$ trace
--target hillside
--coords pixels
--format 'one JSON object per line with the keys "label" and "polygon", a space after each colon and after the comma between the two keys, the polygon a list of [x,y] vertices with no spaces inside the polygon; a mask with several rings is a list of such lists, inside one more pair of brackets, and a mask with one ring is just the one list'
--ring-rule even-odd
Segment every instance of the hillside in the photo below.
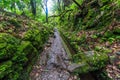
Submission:
{"label": "hillside", "polygon": [[119,80],[120,78],[120,0],[0,0],[0,80]]}
{"label": "hillside", "polygon": [[49,36],[51,32],[51,29],[42,25],[38,22],[25,17],[13,14],[8,12],[3,11],[1,12],[0,13],[0,80],[23,80],[21,79],[25,77],[30,75],[28,73],[30,72],[32,65],[43,48],[43,47]]}

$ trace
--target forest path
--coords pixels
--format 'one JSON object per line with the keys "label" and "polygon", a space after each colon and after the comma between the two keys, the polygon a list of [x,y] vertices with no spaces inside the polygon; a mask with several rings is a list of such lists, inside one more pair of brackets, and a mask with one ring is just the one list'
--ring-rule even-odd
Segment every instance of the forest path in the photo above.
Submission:
{"label": "forest path", "polygon": [[50,38],[47,44],[44,49],[44,50],[40,56],[36,64],[36,65],[33,66],[33,69],[30,74],[31,80],[77,80],[77,76],[75,76],[71,75],[71,74],[67,69],[70,63],[70,61],[69,61],[67,53],[66,53],[64,48],[63,47],[61,38],[58,31],[57,32],[57,28],[56,30],[55,28],[54,37],[50,37]]}

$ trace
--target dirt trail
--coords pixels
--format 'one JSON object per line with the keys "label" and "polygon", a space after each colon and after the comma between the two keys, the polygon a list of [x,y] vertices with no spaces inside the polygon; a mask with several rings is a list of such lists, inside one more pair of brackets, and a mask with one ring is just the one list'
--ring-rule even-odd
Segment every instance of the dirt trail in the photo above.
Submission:
{"label": "dirt trail", "polygon": [[77,78],[77,77],[70,74],[70,73],[67,69],[68,66],[70,62],[66,53],[62,45],[60,36],[57,30],[57,28],[54,33],[54,37],[51,37],[48,42],[48,43],[45,48],[41,55],[40,56],[39,60],[38,61],[35,66],[34,66],[32,71],[30,75],[31,76],[31,80],[76,80]]}

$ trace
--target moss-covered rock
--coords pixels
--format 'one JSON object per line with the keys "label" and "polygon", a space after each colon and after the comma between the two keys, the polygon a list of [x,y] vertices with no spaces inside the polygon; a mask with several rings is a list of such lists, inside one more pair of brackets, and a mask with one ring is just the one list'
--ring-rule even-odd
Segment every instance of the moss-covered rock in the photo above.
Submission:
{"label": "moss-covered rock", "polygon": [[14,37],[8,34],[4,33],[0,33],[0,60],[5,59],[11,58],[16,52],[19,42],[19,39],[17,39]]}
{"label": "moss-covered rock", "polygon": [[15,19],[11,19],[7,21],[9,22],[9,23],[13,25],[17,28],[20,28],[21,26],[21,24]]}
{"label": "moss-covered rock", "polygon": [[29,41],[30,41],[35,48],[39,49],[43,46],[42,35],[41,37],[42,32],[41,34],[40,30],[36,29],[31,29],[33,30],[28,30],[25,35],[24,38],[24,40]]}
{"label": "moss-covered rock", "polygon": [[10,61],[6,61],[8,62],[1,63],[0,66],[0,79],[1,79],[6,75],[7,75],[11,72],[13,71],[11,70],[12,62]]}
{"label": "moss-covered rock", "polygon": [[[16,17],[14,16],[12,17],[8,15],[7,16],[5,12],[0,12],[1,14],[0,15],[1,19],[0,24],[0,80],[29,80],[25,77],[29,77],[24,75],[23,72],[27,75],[31,69],[32,65],[35,61],[35,60],[42,49],[49,36],[51,29],[42,25],[38,22],[33,20],[23,18],[20,16],[18,17],[17,15]],[[23,75],[25,76],[23,77],[22,77]],[[5,15],[2,15],[3,14]]]}
{"label": "moss-covered rock", "polygon": [[18,50],[16,54],[12,59],[14,62],[22,64],[24,66],[29,62],[31,62],[33,58],[35,58],[38,54],[38,52],[34,46],[33,48],[33,44],[32,46],[31,42],[27,41],[22,41],[20,45],[17,50]]}
{"label": "moss-covered rock", "polygon": [[74,55],[74,57],[73,58],[75,63],[80,64],[80,63],[83,64],[84,64],[84,65],[77,68],[72,72],[74,72],[82,74],[85,73],[89,73],[87,72],[98,70],[106,66],[108,59],[108,57],[106,53],[102,53],[98,52],[100,53],[93,51],[95,52],[91,51],[87,51],[89,52],[81,53]]}

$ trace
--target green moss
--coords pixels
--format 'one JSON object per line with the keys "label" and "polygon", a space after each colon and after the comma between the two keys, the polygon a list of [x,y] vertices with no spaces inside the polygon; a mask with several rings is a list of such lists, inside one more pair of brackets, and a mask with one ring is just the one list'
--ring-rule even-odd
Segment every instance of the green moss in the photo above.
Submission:
{"label": "green moss", "polygon": [[24,40],[29,41],[30,41],[35,48],[40,49],[43,45],[42,37],[41,34],[42,34],[39,30],[35,29],[31,29],[33,30],[28,30],[25,35],[24,38]]}
{"label": "green moss", "polygon": [[102,46],[95,46],[95,49],[93,50],[100,52],[98,53],[102,53],[106,54],[112,52],[111,50]]}
{"label": "green moss", "polygon": [[[12,17],[8,15],[4,16],[1,15],[2,19],[0,23],[0,31],[5,33],[0,33],[0,80],[27,80],[29,79],[25,77],[29,77],[29,71],[30,71],[33,64],[37,58],[39,52],[37,51],[41,51],[44,43],[45,43],[49,36],[50,31],[51,29],[47,27],[43,27],[39,22],[31,20],[24,19],[24,20],[20,17]],[[18,37],[19,36],[21,37]]]}
{"label": "green moss", "polygon": [[84,55],[80,53],[73,55],[73,62],[78,63],[81,61],[82,61],[81,55]]}
{"label": "green moss", "polygon": [[16,71],[17,72],[13,71],[15,72],[10,73],[6,79],[13,80],[18,80],[20,76],[18,72]]}
{"label": "green moss", "polygon": [[1,48],[0,53],[0,59],[4,59],[11,58],[13,55],[13,53],[14,55],[17,49],[18,43],[19,45],[19,40],[12,36],[8,34],[4,33],[0,33],[0,50]]}
{"label": "green moss", "polygon": [[13,71],[11,71],[12,62],[10,61],[6,61],[8,62],[5,62],[1,64],[0,65],[0,79],[4,78],[3,77]]}
{"label": "green moss", "polygon": [[106,69],[102,69],[92,72],[96,77],[98,80],[114,80],[112,79],[108,76],[108,73],[104,70]]}
{"label": "green moss", "polygon": [[78,54],[74,55],[73,59],[75,63],[79,63],[77,64],[81,63],[85,65],[81,66],[74,71],[74,72],[81,73],[81,74],[84,73],[88,73],[89,71],[93,71],[98,70],[106,66],[108,59],[108,57],[106,53],[95,52],[94,55],[88,56],[84,54],[80,53],[82,54]]}
{"label": "green moss", "polygon": [[21,27],[20,23],[16,20],[14,19],[10,19],[12,20],[8,20],[9,23],[13,25],[17,28],[20,28]]}
{"label": "green moss", "polygon": [[120,36],[116,36],[116,39],[120,40]]}
{"label": "green moss", "polygon": [[116,34],[120,34],[120,29],[118,25],[118,29],[117,27],[113,32]]}
{"label": "green moss", "polygon": [[85,62],[81,62],[83,65],[84,63],[84,65],[74,70],[76,71],[73,72],[81,74],[87,73],[91,70],[89,65]]}
{"label": "green moss", "polygon": [[18,44],[19,42],[19,40],[9,34],[5,33],[0,33],[0,43],[5,42],[13,44]]}
{"label": "green moss", "polygon": [[[1,67],[0,65],[0,79],[4,78],[6,80],[18,80],[21,76],[20,77],[21,72],[25,66],[26,66],[32,62],[32,60],[35,60],[32,58],[36,58],[37,54],[38,56],[38,52],[37,50],[33,45],[34,43],[38,43],[36,44],[37,47],[37,45],[42,47],[43,42],[42,44],[40,43],[39,45],[39,41],[40,42],[42,41],[41,36],[40,34],[38,36],[36,33],[39,33],[39,32],[36,31],[35,36],[33,33],[34,36],[33,41],[28,39],[28,41],[21,41],[20,43],[20,40],[14,37],[9,34],[4,33],[0,33],[0,59],[3,63],[5,61],[3,60],[8,60],[12,61],[12,65],[11,63],[10,66],[7,63],[2,65]],[[9,67],[10,67],[9,70],[6,69]],[[33,35],[31,34],[30,34],[31,37]]]}
{"label": "green moss", "polygon": [[31,42],[27,41],[22,41],[19,47],[18,46],[18,50],[20,53],[25,52],[22,54],[29,55],[27,54],[31,53],[31,51],[33,52],[37,52],[37,51],[33,46]]}
{"label": "green moss", "polygon": [[108,58],[107,54],[103,53],[98,53],[96,54],[92,57],[89,57],[87,60],[87,61],[91,67],[91,69],[96,70],[101,69],[103,66],[104,68],[108,60]]}
{"label": "green moss", "polygon": [[113,36],[113,32],[109,31],[107,31],[106,33],[105,31],[104,37],[108,38],[112,36]]}
{"label": "green moss", "polygon": [[99,51],[103,48],[99,46],[95,46],[95,50],[98,51]]}

